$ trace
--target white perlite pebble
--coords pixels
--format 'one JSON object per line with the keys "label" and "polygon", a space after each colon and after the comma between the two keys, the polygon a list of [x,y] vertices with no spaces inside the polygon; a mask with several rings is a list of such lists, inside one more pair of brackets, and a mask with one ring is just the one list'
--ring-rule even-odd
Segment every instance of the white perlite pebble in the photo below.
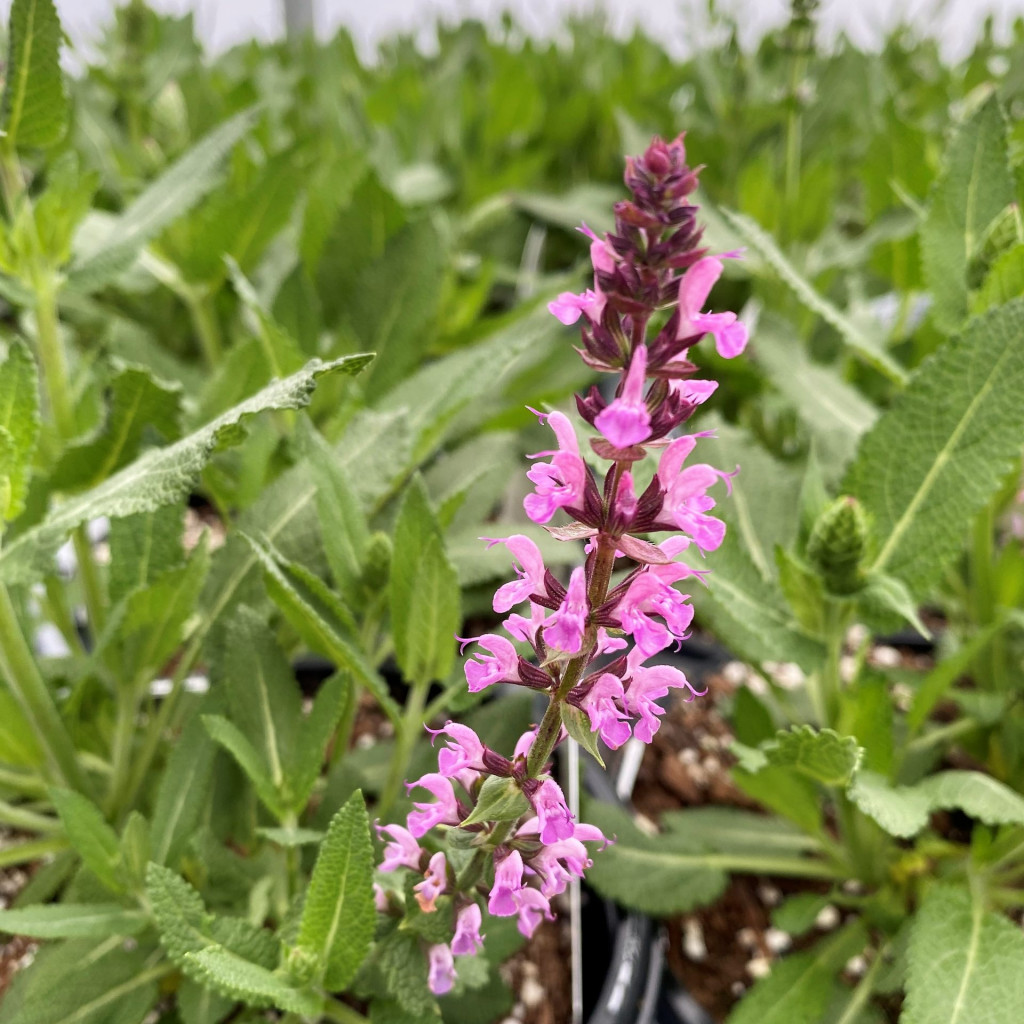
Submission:
{"label": "white perlite pebble", "polygon": [[770,952],[777,954],[784,952],[792,945],[792,937],[780,929],[774,928],[769,928],[764,935],[765,944]]}
{"label": "white perlite pebble", "polygon": [[686,918],[683,925],[683,939],[682,946],[684,954],[690,961],[701,962],[707,957],[707,951],[702,926],[699,920],[695,918]]}
{"label": "white perlite pebble", "polygon": [[525,1007],[532,1008],[540,1005],[545,1000],[545,991],[543,987],[536,979],[528,977],[524,977],[520,987],[520,998]]}
{"label": "white perlite pebble", "polygon": [[845,970],[852,976],[856,978],[860,977],[866,972],[868,965],[866,957],[862,953],[852,957],[845,965]]}
{"label": "white perlite pebble", "polygon": [[748,949],[753,949],[757,947],[758,943],[758,939],[756,931],[750,927],[743,927],[737,934],[737,940],[741,947]]}
{"label": "white perlite pebble", "polygon": [[742,982],[737,980],[731,983],[730,988],[730,992],[734,997],[739,998],[746,991],[746,987]]}
{"label": "white perlite pebble", "polygon": [[764,905],[771,907],[777,906],[781,899],[781,893],[779,889],[770,883],[765,882],[760,884],[757,891],[759,898]]}
{"label": "white perlite pebble", "polygon": [[840,914],[837,908],[831,904],[822,908],[815,919],[815,923],[818,928],[824,930],[831,930],[837,926],[840,920]]}
{"label": "white perlite pebble", "polygon": [[535,962],[527,960],[522,965],[522,970],[524,977],[536,979],[539,975],[539,968]]}
{"label": "white perlite pebble", "polygon": [[753,978],[757,980],[764,978],[771,972],[771,962],[767,957],[759,956],[750,960],[746,966],[747,973]]}
{"label": "white perlite pebble", "polygon": [[854,623],[847,631],[845,638],[845,644],[848,649],[855,650],[859,648],[866,640],[869,634],[867,627],[863,624],[859,623]]}
{"label": "white perlite pebble", "polygon": [[871,652],[869,657],[871,662],[878,667],[897,667],[901,662],[901,656],[898,650],[889,646],[882,645],[874,648]]}
{"label": "white perlite pebble", "polygon": [[858,661],[855,656],[846,654],[841,656],[839,664],[839,672],[841,681],[845,683],[852,683],[857,673]]}
{"label": "white perlite pebble", "polygon": [[684,765],[693,765],[697,763],[699,756],[698,751],[693,748],[686,748],[677,752],[677,760]]}
{"label": "white perlite pebble", "polygon": [[766,662],[765,667],[772,677],[776,684],[784,689],[791,690],[797,689],[804,684],[806,677],[802,669],[796,663],[782,662]]}
{"label": "white perlite pebble", "polygon": [[721,672],[724,679],[733,686],[738,686],[743,684],[747,681],[750,671],[747,665],[739,661],[730,661],[722,668]]}

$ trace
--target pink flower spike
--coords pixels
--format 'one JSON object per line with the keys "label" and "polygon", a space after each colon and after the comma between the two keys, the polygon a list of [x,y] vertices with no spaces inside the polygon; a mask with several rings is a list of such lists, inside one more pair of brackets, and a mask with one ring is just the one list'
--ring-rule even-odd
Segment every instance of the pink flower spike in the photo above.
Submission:
{"label": "pink flower spike", "polygon": [[518,680],[518,656],[511,642],[502,637],[492,634],[486,634],[476,639],[477,643],[491,654],[491,658],[477,653],[474,657],[480,660],[467,659],[464,667],[468,688],[472,692],[477,692],[495,683]]}
{"label": "pink flower spike", "polygon": [[574,829],[573,816],[566,805],[564,796],[558,784],[549,778],[544,780],[529,798],[536,812],[541,830],[541,842],[547,844],[571,837]]}
{"label": "pink flower spike", "polygon": [[693,323],[696,330],[713,335],[716,349],[722,358],[733,358],[743,352],[748,340],[748,332],[746,326],[738,320],[736,314],[730,311],[719,313],[706,313],[694,318]]}
{"label": "pink flower spike", "polygon": [[539,890],[532,888],[525,888],[516,894],[516,900],[518,916],[518,929],[522,935],[528,939],[532,937],[542,918],[555,920],[548,900]]}
{"label": "pink flower spike", "polygon": [[437,944],[431,946],[428,952],[428,985],[432,993],[437,996],[446,995],[452,988],[457,976],[454,967],[454,962],[451,948],[446,944]]}
{"label": "pink flower spike", "polygon": [[650,416],[644,397],[644,387],[646,379],[647,349],[643,344],[636,348],[624,381],[622,394],[611,402],[595,419],[594,424],[616,448],[625,448],[643,441],[650,435],[651,425]]}
{"label": "pink flower spike", "polygon": [[693,326],[693,319],[699,316],[712,288],[722,273],[723,267],[721,261],[713,257],[706,257],[699,260],[686,271],[680,280],[678,295],[680,320],[677,338],[682,339],[698,333],[700,329]]}
{"label": "pink flower spike", "polygon": [[613,273],[615,269],[615,262],[614,257],[609,248],[607,242],[595,237],[590,246],[590,252],[592,264],[595,272]]}
{"label": "pink flower spike", "polygon": [[478,904],[471,903],[461,909],[457,914],[455,932],[451,945],[452,952],[456,955],[471,955],[483,948],[484,937],[480,932],[482,921],[482,913]]}
{"label": "pink flower spike", "polygon": [[443,893],[447,883],[446,873],[447,867],[444,852],[437,852],[430,859],[428,867],[423,880],[414,886],[415,898],[422,912],[431,914],[436,908],[436,899]]}
{"label": "pink flower spike", "polygon": [[393,841],[385,845],[384,856],[379,869],[384,872],[390,872],[401,866],[405,866],[418,870],[422,851],[414,836],[404,827],[394,824],[376,827],[378,832],[382,839],[386,835],[391,837]]}
{"label": "pink flower spike", "polygon": [[493,542],[505,544],[519,565],[514,564],[518,579],[503,585],[496,591],[493,601],[494,612],[503,613],[508,611],[515,605],[529,598],[531,593],[544,593],[544,583],[545,567],[541,553],[535,542],[525,535],[518,534]]}
{"label": "pink flower spike", "polygon": [[489,895],[488,912],[495,916],[511,916],[517,912],[515,896],[524,886],[523,879],[524,866],[521,855],[518,851],[514,850],[499,861],[495,859],[495,880]]}
{"label": "pink flower spike", "polygon": [[408,831],[415,837],[420,838],[438,824],[458,825],[461,820],[452,784],[448,778],[436,773],[430,773],[413,783],[407,784],[407,789],[424,788],[435,797],[438,802],[432,803],[414,803],[415,811],[409,814],[407,820]]}
{"label": "pink flower spike", "polygon": [[551,463],[537,463],[525,474],[535,484],[535,492],[526,496],[524,506],[530,519],[539,524],[548,522],[558,508],[583,506],[586,477],[586,467],[579,453],[578,443],[571,423],[563,413],[555,412],[549,414],[538,414],[542,422],[547,419],[558,440],[559,449],[556,453],[548,451],[536,453],[529,457],[536,458],[551,455]]}
{"label": "pink flower spike", "polygon": [[670,391],[678,395],[687,402],[693,405],[703,404],[718,388],[718,382],[694,379],[687,380],[669,380]]}
{"label": "pink flower spike", "polygon": [[446,747],[439,752],[439,766],[440,774],[448,778],[453,778],[467,768],[477,771],[484,771],[483,758],[484,746],[473,729],[459,723],[450,721],[437,733],[449,736]]}
{"label": "pink flower spike", "polygon": [[589,610],[587,599],[585,572],[581,565],[573,569],[565,598],[559,608],[547,621],[543,636],[548,645],[566,653],[577,653],[581,650]]}

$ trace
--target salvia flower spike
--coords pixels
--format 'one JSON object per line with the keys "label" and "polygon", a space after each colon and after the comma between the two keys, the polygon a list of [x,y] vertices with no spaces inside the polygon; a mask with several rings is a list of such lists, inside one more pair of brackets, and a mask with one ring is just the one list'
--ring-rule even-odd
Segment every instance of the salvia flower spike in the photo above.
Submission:
{"label": "salvia flower spike", "polygon": [[[546,567],[538,545],[523,533],[485,541],[508,547],[513,578],[496,589],[493,604],[509,637],[488,634],[459,641],[474,648],[464,664],[468,689],[476,693],[497,683],[520,685],[548,695],[548,707],[540,724],[522,736],[510,759],[491,749],[468,727],[450,721],[433,736],[443,737],[436,771],[408,785],[427,794],[402,825],[379,826],[386,845],[380,871],[411,870],[421,878],[411,887],[421,912],[434,913],[442,899],[453,901],[455,927],[451,942],[425,945],[431,991],[441,996],[456,983],[459,957],[483,948],[483,908],[495,916],[514,916],[527,938],[552,914],[550,902],[592,863],[586,843],[608,843],[598,828],[575,820],[549,770],[554,748],[566,737],[562,713],[575,708],[605,744],[616,749],[632,737],[649,743],[660,726],[661,700],[673,689],[684,690],[688,701],[701,694],[678,668],[647,661],[685,639],[693,614],[687,595],[675,588],[685,580],[703,586],[706,573],[679,559],[690,547],[701,553],[719,548],[725,532],[710,491],[733,474],[688,460],[705,434],[679,434],[679,429],[718,387],[715,381],[697,379],[688,351],[709,333],[722,357],[736,357],[746,346],[747,330],[732,311],[708,311],[709,295],[731,253],[712,255],[700,246],[702,231],[689,198],[697,186],[699,168],[689,167],[682,135],[670,143],[656,137],[643,155],[626,160],[625,182],[632,197],[615,205],[615,229],[601,238],[584,224],[580,230],[589,238],[594,285],[580,294],[562,293],[548,307],[563,325],[580,324],[581,356],[594,370],[619,375],[610,401],[596,387],[576,401],[586,440],[603,472],[584,459],[577,427],[563,412],[535,413],[553,431],[555,447],[535,454],[527,476],[534,488],[524,501],[527,517],[561,541],[586,541],[585,560],[562,581]],[[634,473],[636,462],[655,459],[651,483],[638,494]],[[381,900],[383,913],[399,913],[398,900]],[[569,525],[547,526],[556,516],[569,517]],[[657,543],[640,535],[669,532]]]}

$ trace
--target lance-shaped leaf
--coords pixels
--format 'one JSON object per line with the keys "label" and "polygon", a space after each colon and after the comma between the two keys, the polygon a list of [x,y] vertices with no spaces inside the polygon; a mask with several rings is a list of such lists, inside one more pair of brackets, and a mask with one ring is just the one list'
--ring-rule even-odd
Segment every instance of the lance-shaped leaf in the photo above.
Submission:
{"label": "lance-shaped leaf", "polygon": [[864,438],[843,489],[859,499],[870,517],[877,550],[869,571],[883,572],[903,580],[915,595],[926,593],[961,549],[970,521],[987,502],[1019,458],[1024,419],[1024,300],[1017,300],[971,321],[961,336],[947,344],[920,366],[910,384]]}
{"label": "lance-shaped leaf", "polygon": [[0,910],[0,933],[45,939],[62,938],[103,938],[114,935],[136,935],[150,925],[147,916],[139,910],[133,910],[118,904],[71,904],[61,903]]}
{"label": "lance-shaped leaf", "polygon": [[942,167],[931,193],[927,213],[920,232],[921,251],[924,274],[932,295],[934,318],[947,331],[956,330],[968,312],[968,270],[971,259],[978,252],[990,224],[1015,197],[1014,181],[1008,158],[1006,121],[994,94],[956,131],[945,154]]}
{"label": "lance-shaped leaf", "polygon": [[147,432],[154,431],[166,440],[174,440],[179,432],[182,392],[180,385],[157,380],[145,367],[121,364],[117,367],[108,387],[108,407],[105,421],[91,436],[68,446],[53,471],[50,482],[52,490],[75,491],[96,485],[129,462],[136,456]]}
{"label": "lance-shaped leaf", "polygon": [[94,804],[84,796],[72,790],[52,788],[50,792],[51,798],[72,845],[88,869],[93,872],[103,885],[115,893],[124,889],[117,872],[117,866],[120,859],[120,846],[117,835]]}
{"label": "lance-shaped leaf", "polygon": [[6,82],[0,114],[0,126],[6,135],[3,143],[9,150],[52,146],[60,141],[66,130],[68,113],[66,96],[59,62],[62,29],[53,0],[13,0],[8,30],[9,47],[6,71]]}
{"label": "lance-shaped leaf", "polygon": [[285,803],[279,787],[271,776],[260,754],[247,737],[233,722],[219,715],[203,715],[202,720],[211,738],[229,753],[252,784],[257,796],[272,814],[280,820],[285,816]]}
{"label": "lance-shaped leaf", "polygon": [[[279,376],[297,369],[305,360],[299,345],[277,321],[261,301],[254,287],[233,258],[224,257],[235,290],[242,303],[249,321],[249,325],[261,344],[265,358],[274,376]],[[296,176],[293,168],[292,177]]]}
{"label": "lance-shaped leaf", "polygon": [[18,339],[10,343],[6,357],[0,364],[0,522],[16,518],[23,509],[31,460],[36,444],[40,425],[38,390],[38,375],[34,359],[25,344]]}
{"label": "lance-shaped leaf", "polygon": [[1024,1001],[1024,932],[1006,917],[986,910],[980,894],[947,885],[933,887],[914,919],[909,944],[905,1002],[901,1020],[916,1024],[1017,1024]]}
{"label": "lance-shaped leaf", "polygon": [[52,557],[69,531],[89,519],[105,515],[114,518],[153,510],[183,498],[212,454],[223,444],[238,443],[243,435],[241,425],[247,417],[269,410],[299,408],[307,404],[319,377],[334,372],[355,373],[369,362],[369,356],[355,355],[325,363],[315,359],[302,370],[283,380],[273,382],[259,392],[186,437],[164,448],[152,449],[98,486],[58,506],[42,523],[21,535],[0,553],[0,579],[6,582],[29,582],[49,569]]}
{"label": "lance-shaped leaf", "polygon": [[184,529],[183,512],[180,506],[169,505],[164,507],[111,521],[109,537],[110,559],[108,578],[108,591],[111,604],[115,604],[135,590],[153,583],[166,571],[177,567],[184,561],[182,539]]}
{"label": "lance-shaped leaf", "polygon": [[842,786],[847,783],[859,765],[863,752],[853,737],[843,736],[830,729],[817,730],[808,725],[793,727],[789,730],[779,730],[774,740],[762,745],[768,764],[775,767],[792,768],[817,781],[830,786]]}
{"label": "lance-shaped leaf", "polygon": [[205,947],[186,956],[187,968],[223,994],[257,1007],[272,1006],[310,1019],[319,1018],[323,1007],[323,996],[309,990],[295,987],[284,978],[265,967],[248,960],[223,947],[214,945]]}
{"label": "lance-shaped leaf", "polygon": [[95,291],[129,266],[143,246],[190,209],[215,186],[219,179],[219,167],[224,158],[254,124],[258,111],[251,109],[237,114],[204,137],[143,191],[119,217],[112,221],[107,232],[79,252],[68,272],[67,286],[79,292]]}
{"label": "lance-shaped leaf", "polygon": [[320,850],[307,893],[298,935],[297,948],[316,959],[326,987],[331,990],[341,990],[351,981],[370,949],[376,920],[372,888],[373,874],[373,849],[369,831],[369,822],[361,791],[356,791],[344,806],[335,814]]}

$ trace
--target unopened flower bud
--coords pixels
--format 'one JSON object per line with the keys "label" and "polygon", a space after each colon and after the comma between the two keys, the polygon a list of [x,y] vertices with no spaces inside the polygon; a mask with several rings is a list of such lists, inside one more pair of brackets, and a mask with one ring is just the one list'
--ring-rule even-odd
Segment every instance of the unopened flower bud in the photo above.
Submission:
{"label": "unopened flower bud", "polygon": [[820,514],[812,530],[808,543],[807,554],[811,563],[820,573],[828,591],[840,596],[852,594],[863,585],[862,563],[868,540],[868,521],[862,506],[854,497],[844,496],[837,499]]}
{"label": "unopened flower bud", "polygon": [[386,585],[390,571],[392,552],[392,545],[390,537],[385,532],[377,531],[371,535],[366,549],[363,579],[368,587],[375,590],[379,589]]}

